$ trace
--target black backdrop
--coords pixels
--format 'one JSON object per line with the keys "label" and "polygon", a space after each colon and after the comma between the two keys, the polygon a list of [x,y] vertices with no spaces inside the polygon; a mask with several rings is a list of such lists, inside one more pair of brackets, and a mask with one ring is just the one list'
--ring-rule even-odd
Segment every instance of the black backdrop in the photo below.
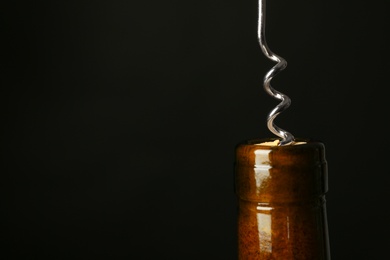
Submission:
{"label": "black backdrop", "polygon": [[[244,139],[272,137],[265,124],[266,115],[278,102],[265,93],[261,85],[262,78],[273,65],[261,52],[256,37],[257,1],[178,1],[81,1],[15,1],[1,4],[1,110],[2,120],[1,151],[1,214],[4,218],[2,231],[3,259],[236,259],[236,199],[233,188],[234,146]],[[381,259],[389,244],[389,208],[388,123],[389,25],[387,0],[362,1],[339,1],[271,0],[267,7],[267,38],[270,48],[288,61],[288,67],[274,79],[273,86],[291,97],[292,106],[277,119],[277,124],[299,137],[315,138],[324,142],[329,166],[329,189],[327,203],[332,259]]]}

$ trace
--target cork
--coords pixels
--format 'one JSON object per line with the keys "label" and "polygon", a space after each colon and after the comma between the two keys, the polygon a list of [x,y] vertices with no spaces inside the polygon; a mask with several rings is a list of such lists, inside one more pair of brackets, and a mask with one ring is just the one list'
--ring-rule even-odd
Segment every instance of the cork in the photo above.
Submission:
{"label": "cork", "polygon": [[235,189],[238,199],[238,260],[272,259],[283,260],[330,260],[330,252],[326,213],[325,193],[328,189],[327,181],[328,175],[324,144],[320,142],[311,140],[300,140],[294,145],[282,146],[268,145],[276,139],[265,139],[261,140],[250,140],[239,144],[236,148],[235,177]]}

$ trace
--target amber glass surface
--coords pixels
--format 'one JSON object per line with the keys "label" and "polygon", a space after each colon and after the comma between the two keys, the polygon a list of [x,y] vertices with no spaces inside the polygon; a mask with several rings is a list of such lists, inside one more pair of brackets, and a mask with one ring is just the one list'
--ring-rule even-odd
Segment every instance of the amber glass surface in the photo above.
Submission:
{"label": "amber glass surface", "polygon": [[305,140],[304,144],[284,146],[264,146],[259,144],[265,141],[273,141],[274,139],[266,140],[251,140],[238,145],[236,151],[235,187],[239,202],[238,223],[238,260],[260,259],[293,260],[330,260],[329,241],[326,214],[325,194],[327,191],[327,166],[325,158],[325,146],[320,142]]}

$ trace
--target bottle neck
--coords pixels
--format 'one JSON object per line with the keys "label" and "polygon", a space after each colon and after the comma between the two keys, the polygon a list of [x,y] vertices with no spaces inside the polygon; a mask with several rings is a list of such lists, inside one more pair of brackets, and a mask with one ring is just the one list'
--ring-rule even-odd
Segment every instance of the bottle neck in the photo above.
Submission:
{"label": "bottle neck", "polygon": [[283,147],[268,147],[248,142],[237,147],[236,154],[235,187],[239,202],[238,233],[239,259],[309,259],[330,260],[325,201],[325,194],[327,190],[327,170],[323,144],[315,142],[309,142],[302,145]]}

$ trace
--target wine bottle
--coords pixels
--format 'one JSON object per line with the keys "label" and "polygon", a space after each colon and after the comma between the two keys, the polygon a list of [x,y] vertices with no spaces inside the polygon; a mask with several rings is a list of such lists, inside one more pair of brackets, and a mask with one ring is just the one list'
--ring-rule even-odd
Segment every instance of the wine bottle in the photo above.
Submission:
{"label": "wine bottle", "polygon": [[325,157],[325,147],[323,143],[311,140],[297,140],[293,145],[277,146],[277,139],[250,140],[239,144],[236,148],[235,175],[235,189],[238,199],[238,260],[264,260],[268,259],[285,260],[330,260],[330,252],[326,210],[325,195],[328,189],[328,180],[327,163]]}

